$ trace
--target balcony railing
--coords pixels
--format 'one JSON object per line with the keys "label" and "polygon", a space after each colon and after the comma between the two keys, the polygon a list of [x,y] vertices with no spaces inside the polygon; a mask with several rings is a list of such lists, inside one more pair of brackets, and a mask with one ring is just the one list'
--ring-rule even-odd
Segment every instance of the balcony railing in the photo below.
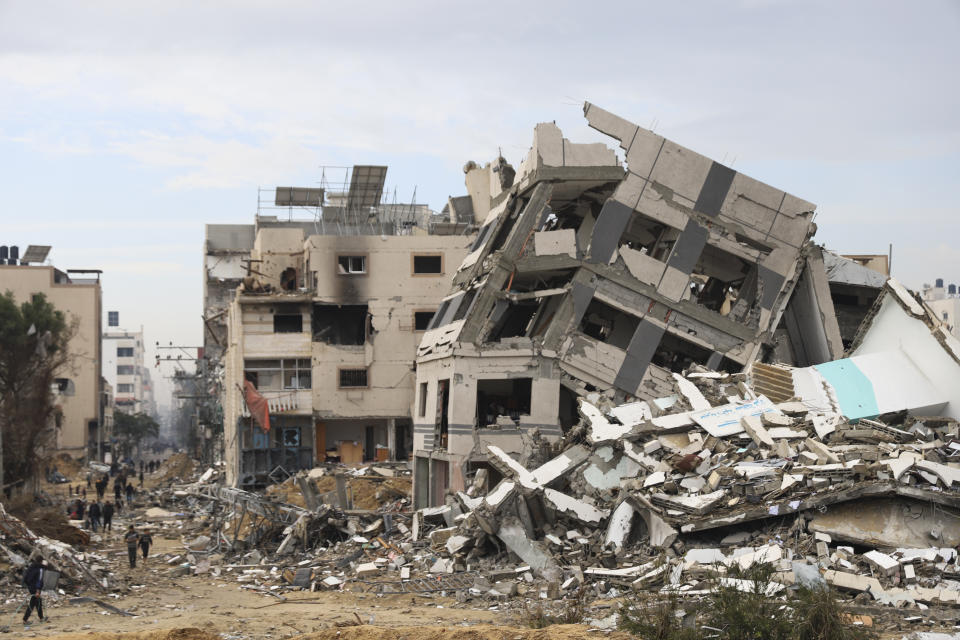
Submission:
{"label": "balcony railing", "polygon": [[[260,392],[267,400],[270,414],[274,414],[295,411],[303,407],[308,409],[309,405],[307,401],[311,392],[308,388],[298,390],[265,390]],[[251,416],[241,394],[240,405],[242,408],[242,414],[245,418]],[[307,397],[301,397],[302,394]]]}

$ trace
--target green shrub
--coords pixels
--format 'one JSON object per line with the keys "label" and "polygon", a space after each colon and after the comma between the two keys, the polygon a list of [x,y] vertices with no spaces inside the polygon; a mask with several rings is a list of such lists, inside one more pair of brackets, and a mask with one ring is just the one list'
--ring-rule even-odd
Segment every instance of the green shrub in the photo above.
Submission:
{"label": "green shrub", "polygon": [[753,581],[748,590],[741,590],[717,576],[709,581],[713,593],[697,605],[679,602],[677,595],[670,595],[666,599],[649,594],[637,594],[622,610],[620,628],[644,640],[696,640],[702,638],[715,638],[719,640],[870,640],[877,637],[872,629],[854,624],[843,609],[837,593],[829,587],[813,589],[801,588],[793,592],[774,593],[773,565],[760,563],[743,570],[733,566],[726,577]]}

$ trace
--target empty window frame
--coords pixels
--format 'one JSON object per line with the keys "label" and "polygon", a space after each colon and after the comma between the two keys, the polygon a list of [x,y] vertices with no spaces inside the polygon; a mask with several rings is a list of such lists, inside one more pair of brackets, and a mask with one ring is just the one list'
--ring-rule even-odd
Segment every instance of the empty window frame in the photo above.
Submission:
{"label": "empty window frame", "polygon": [[477,289],[472,289],[467,291],[459,301],[459,303],[453,317],[453,321],[463,320],[470,309],[477,294]]}
{"label": "empty window frame", "polygon": [[418,417],[426,417],[427,398],[428,390],[428,382],[422,382],[419,386],[418,411]]}
{"label": "empty window frame", "polygon": [[700,345],[668,331],[662,337],[651,360],[653,364],[676,373],[680,373],[695,363],[705,365],[712,355],[712,351]]}
{"label": "empty window frame", "polygon": [[56,378],[53,384],[57,393],[66,396],[74,396],[76,392],[75,384],[71,379],[65,378]]}
{"label": "empty window frame", "polygon": [[134,393],[134,384],[122,384],[117,384],[117,393]]}
{"label": "empty window frame", "polygon": [[303,330],[303,318],[302,314],[283,314],[275,313],[273,317],[274,325],[274,333],[301,333]]}
{"label": "empty window frame", "polygon": [[490,341],[494,342],[507,338],[526,336],[529,328],[541,304],[541,300],[526,300],[517,302],[509,302],[503,301],[499,303],[505,305],[500,318],[490,334]]}
{"label": "empty window frame", "polygon": [[134,357],[134,347],[117,347],[117,357]]}
{"label": "empty window frame", "polygon": [[590,303],[580,325],[580,330],[583,334],[626,351],[640,322],[639,318],[621,311],[594,298]]}
{"label": "empty window frame", "polygon": [[442,325],[439,323],[443,322],[443,318],[449,308],[452,299],[449,299],[442,302],[440,307],[434,315],[428,329],[434,329]]}
{"label": "empty window frame", "polygon": [[425,331],[429,327],[434,315],[434,311],[414,311],[414,331]]}
{"label": "empty window frame", "polygon": [[368,381],[368,371],[364,368],[340,368],[338,371],[338,388],[366,388],[369,386]]}
{"label": "empty window frame", "polygon": [[132,365],[117,365],[117,375],[135,375],[135,367]]}
{"label": "empty window frame", "polygon": [[288,359],[254,360],[245,360],[244,370],[246,379],[251,381],[258,390],[269,391],[308,389],[312,388],[312,374],[311,361],[307,359]]}
{"label": "empty window frame", "polygon": [[752,265],[744,259],[708,244],[704,248],[693,271],[690,286],[691,298],[701,306],[727,316],[739,299],[742,305],[749,306],[756,291],[749,279]]}
{"label": "empty window frame", "polygon": [[313,341],[337,345],[363,345],[366,341],[369,334],[370,324],[370,318],[367,305],[329,305],[315,304],[313,308],[312,325]]}
{"label": "empty window frame", "polygon": [[477,420],[478,426],[482,427],[496,423],[499,416],[509,417],[515,424],[519,424],[520,415],[530,415],[531,408],[532,378],[511,378],[513,379],[477,380]]}
{"label": "empty window frame", "polygon": [[367,273],[367,255],[337,255],[337,273],[341,275],[363,275]]}
{"label": "empty window frame", "polygon": [[444,261],[443,254],[413,254],[411,258],[412,260],[412,271],[414,275],[439,275],[444,273]]}

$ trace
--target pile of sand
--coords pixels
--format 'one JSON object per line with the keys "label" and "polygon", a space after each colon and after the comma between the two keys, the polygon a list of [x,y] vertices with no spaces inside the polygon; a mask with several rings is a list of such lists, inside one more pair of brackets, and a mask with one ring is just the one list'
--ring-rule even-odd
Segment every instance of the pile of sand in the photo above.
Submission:
{"label": "pile of sand", "polygon": [[[394,501],[400,497],[410,497],[412,485],[410,477],[379,479],[359,477],[348,477],[347,486],[352,493],[354,509],[376,509],[383,505]],[[328,475],[318,478],[315,482],[318,492],[323,493],[336,491],[336,479],[332,476]]]}
{"label": "pile of sand", "polygon": [[175,479],[187,480],[195,471],[195,465],[193,460],[185,453],[176,453],[171,456],[161,465],[160,472],[160,481],[167,481]]}
{"label": "pile of sand", "polygon": [[36,534],[61,541],[76,547],[81,547],[89,543],[89,534],[70,523],[62,508],[51,506],[41,506],[34,503],[32,497],[27,496],[16,499],[7,505],[8,511],[19,519]]}
{"label": "pile of sand", "polygon": [[[348,477],[347,481],[348,493],[352,493],[353,507],[357,509],[374,510],[399,498],[410,496],[412,485],[411,478],[391,478],[385,479],[361,477]],[[268,486],[265,491],[267,495],[285,503],[302,507],[307,507],[295,477],[291,477],[282,483]],[[335,476],[327,475],[314,480],[316,489],[320,493],[332,492],[336,490]]]}
{"label": "pile of sand", "polygon": [[60,453],[50,460],[50,466],[55,468],[67,478],[73,480],[84,471],[84,466],[82,460],[73,459],[68,453]]}

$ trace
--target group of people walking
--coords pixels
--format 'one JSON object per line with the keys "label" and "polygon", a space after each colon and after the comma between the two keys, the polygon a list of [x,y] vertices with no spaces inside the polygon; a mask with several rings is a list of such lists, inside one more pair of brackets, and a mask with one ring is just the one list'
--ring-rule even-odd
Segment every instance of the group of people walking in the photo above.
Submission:
{"label": "group of people walking", "polygon": [[[87,486],[70,487],[70,501],[66,510],[71,519],[84,521],[84,526],[95,532],[99,529],[112,532],[112,521],[115,515],[121,513],[125,498],[128,509],[137,491],[130,479],[136,479],[136,468],[121,468],[114,463],[109,474],[105,473],[94,479],[93,474],[87,474]],[[55,570],[44,563],[43,557],[35,552],[29,559],[28,564],[23,573],[22,584],[29,594],[26,611],[23,616],[23,624],[27,625],[32,614],[35,610],[40,621],[45,622],[48,618],[44,616],[41,594],[46,584],[45,573]],[[137,530],[131,523],[123,535],[123,540],[127,547],[130,568],[136,568],[138,555],[142,555],[142,561],[146,561],[153,543],[150,529]],[[152,461],[146,464],[141,460],[139,472],[140,488],[144,485],[144,469],[151,473],[160,467],[160,463]],[[104,500],[111,476],[113,479],[114,500]],[[98,497],[88,504],[87,499],[87,488],[95,488]],[[55,586],[46,585],[50,589]]]}

